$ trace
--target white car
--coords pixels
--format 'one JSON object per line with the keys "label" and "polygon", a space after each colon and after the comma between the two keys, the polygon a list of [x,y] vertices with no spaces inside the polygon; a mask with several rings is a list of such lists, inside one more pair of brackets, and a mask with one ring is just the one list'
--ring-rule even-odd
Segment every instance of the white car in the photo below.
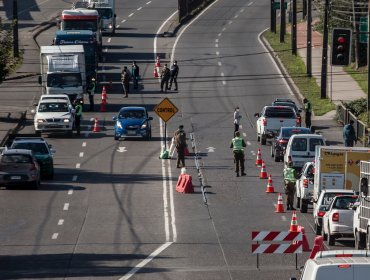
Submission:
{"label": "white car", "polygon": [[68,101],[69,105],[73,106],[72,105],[68,95],[66,94],[44,94],[40,96],[40,101],[46,100],[49,99],[63,99]]}
{"label": "white car", "polygon": [[340,195],[353,195],[355,194],[353,190],[335,189],[329,189],[325,190],[322,190],[317,201],[313,200],[313,214],[315,225],[315,229],[316,235],[318,235],[322,234],[322,220],[326,212],[328,207],[332,201],[335,196]]}
{"label": "white car", "polygon": [[314,166],[315,168],[314,162],[308,162],[303,166],[300,178],[297,180],[296,185],[296,193],[297,203],[296,207],[299,208],[301,213],[307,213],[308,205],[308,204],[312,204],[313,193],[314,183]]}
{"label": "white car", "polygon": [[323,218],[322,229],[323,227],[323,239],[328,241],[328,246],[334,246],[336,238],[345,237],[353,237],[353,216],[354,214],[353,205],[356,201],[358,197],[355,195],[348,196],[346,195],[339,195],[334,198],[328,208]]}
{"label": "white car", "polygon": [[37,106],[35,111],[34,124],[35,132],[39,135],[44,132],[65,132],[69,135],[72,135],[74,120],[74,110],[69,101],[62,99],[47,99],[45,100],[40,100]]}

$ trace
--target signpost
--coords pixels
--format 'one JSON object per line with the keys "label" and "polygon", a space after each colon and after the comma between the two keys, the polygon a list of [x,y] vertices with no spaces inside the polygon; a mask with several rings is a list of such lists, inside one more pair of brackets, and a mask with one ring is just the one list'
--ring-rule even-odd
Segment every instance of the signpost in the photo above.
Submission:
{"label": "signpost", "polygon": [[368,41],[368,17],[360,17],[360,22],[359,29],[360,33],[359,37],[360,43],[367,43]]}
{"label": "signpost", "polygon": [[165,144],[165,149],[167,144],[166,138],[167,140],[167,132],[166,123],[178,112],[178,108],[166,97],[160,103],[155,106],[154,111],[164,122],[165,124],[164,128],[165,128],[164,132]]}
{"label": "signpost", "polygon": [[[280,3],[281,2],[273,2],[272,4],[272,8],[275,10],[279,10],[281,6]],[[285,2],[284,5],[285,11],[287,8],[287,2]]]}

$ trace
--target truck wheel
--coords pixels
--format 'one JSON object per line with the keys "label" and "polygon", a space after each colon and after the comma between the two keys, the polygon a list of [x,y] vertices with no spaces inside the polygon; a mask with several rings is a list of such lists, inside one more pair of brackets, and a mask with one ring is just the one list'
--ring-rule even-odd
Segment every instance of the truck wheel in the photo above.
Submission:
{"label": "truck wheel", "polygon": [[119,137],[118,136],[114,136],[114,140],[119,140]]}
{"label": "truck wheel", "polygon": [[334,246],[335,244],[335,236],[330,234],[330,232],[329,232],[327,237],[327,241],[329,246]]}
{"label": "truck wheel", "polygon": [[315,222],[315,234],[317,235],[321,235],[321,227],[319,227]]}
{"label": "truck wheel", "polygon": [[257,142],[260,142],[260,137],[257,132]]}
{"label": "truck wheel", "polygon": [[41,131],[35,131],[35,135],[38,137],[41,137]]}
{"label": "truck wheel", "polygon": [[355,249],[358,250],[364,249],[364,247],[365,247],[363,234],[358,231],[356,231],[354,238],[355,236]]}
{"label": "truck wheel", "polygon": [[298,196],[297,198],[296,207],[298,210],[300,208],[301,200]]}
{"label": "truck wheel", "polygon": [[266,145],[266,139],[267,141],[266,136],[265,138],[262,134],[261,136],[261,145]]}
{"label": "truck wheel", "polygon": [[301,204],[302,203],[300,210],[301,213],[307,213],[308,205],[307,201],[303,199],[302,200]]}
{"label": "truck wheel", "polygon": [[276,162],[280,162],[280,156],[279,158],[276,154],[276,152],[275,150],[274,157],[274,161]]}

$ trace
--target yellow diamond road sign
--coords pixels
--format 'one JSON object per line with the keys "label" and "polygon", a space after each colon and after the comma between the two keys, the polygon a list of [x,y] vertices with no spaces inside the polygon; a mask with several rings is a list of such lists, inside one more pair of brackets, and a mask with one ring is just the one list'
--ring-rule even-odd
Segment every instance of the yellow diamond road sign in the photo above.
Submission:
{"label": "yellow diamond road sign", "polygon": [[164,98],[159,104],[155,106],[154,110],[161,119],[165,122],[166,122],[171,118],[178,112],[178,108],[167,98]]}

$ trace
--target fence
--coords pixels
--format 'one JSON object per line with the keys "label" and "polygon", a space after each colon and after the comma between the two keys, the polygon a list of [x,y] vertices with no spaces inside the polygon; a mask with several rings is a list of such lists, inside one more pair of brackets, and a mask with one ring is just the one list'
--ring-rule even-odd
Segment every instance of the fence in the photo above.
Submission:
{"label": "fence", "polygon": [[352,119],[354,122],[354,126],[356,134],[357,139],[362,143],[364,147],[368,146],[368,139],[367,126],[362,122],[352,113],[345,107],[343,103],[342,103],[337,106],[337,113],[339,121],[342,122],[343,125],[349,123]]}
{"label": "fence", "polygon": [[178,0],[179,21],[180,22],[181,22],[185,20],[192,15],[198,10],[202,8],[208,4],[209,3],[213,1],[214,0]]}

